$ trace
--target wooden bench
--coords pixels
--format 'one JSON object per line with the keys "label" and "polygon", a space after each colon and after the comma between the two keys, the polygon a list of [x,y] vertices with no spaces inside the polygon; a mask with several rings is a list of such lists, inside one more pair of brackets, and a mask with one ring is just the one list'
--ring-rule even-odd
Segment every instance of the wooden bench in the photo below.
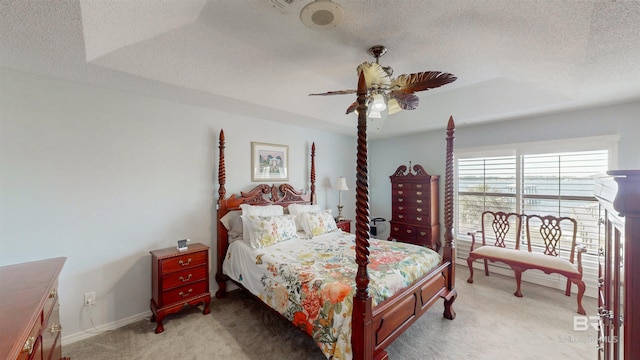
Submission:
{"label": "wooden bench", "polygon": [[[565,295],[570,296],[572,283],[576,284],[578,288],[577,299],[578,313],[583,315],[587,314],[582,305],[582,300],[585,290],[585,285],[582,279],[582,264],[581,254],[587,250],[584,246],[576,244],[577,228],[577,220],[567,217],[546,216],[486,211],[482,213],[481,230],[469,233],[472,240],[470,253],[467,259],[470,275],[467,282],[473,284],[473,262],[477,259],[484,260],[485,275],[489,277],[488,262],[501,262],[509,266],[515,273],[517,288],[514,295],[522,298],[521,287],[521,281],[522,273],[530,268],[540,270],[548,274],[555,273],[565,276],[567,280]],[[521,239],[523,221],[525,225],[525,233],[526,245],[522,250]],[[477,234],[481,235],[481,246],[476,246],[476,238]]]}

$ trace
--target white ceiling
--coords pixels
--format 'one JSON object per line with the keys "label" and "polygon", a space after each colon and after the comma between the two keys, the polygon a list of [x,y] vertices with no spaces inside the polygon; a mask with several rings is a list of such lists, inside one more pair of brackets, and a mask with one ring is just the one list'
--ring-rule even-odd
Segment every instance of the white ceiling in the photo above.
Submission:
{"label": "white ceiling", "polygon": [[344,8],[345,22],[330,30],[314,30],[302,25],[298,14],[312,0],[296,0],[282,9],[276,3],[284,0],[0,0],[0,65],[7,68],[136,93],[261,118],[355,135],[356,116],[343,114],[356,95],[311,97],[307,94],[356,88],[356,65],[373,59],[365,52],[371,45],[384,44],[389,50],[379,63],[393,67],[396,75],[432,70],[450,72],[459,78],[454,83],[417,94],[421,101],[418,109],[391,115],[381,133],[369,137],[395,136],[417,131],[444,128],[449,115],[453,115],[457,125],[499,120],[640,99],[640,1],[524,0],[334,0]]}

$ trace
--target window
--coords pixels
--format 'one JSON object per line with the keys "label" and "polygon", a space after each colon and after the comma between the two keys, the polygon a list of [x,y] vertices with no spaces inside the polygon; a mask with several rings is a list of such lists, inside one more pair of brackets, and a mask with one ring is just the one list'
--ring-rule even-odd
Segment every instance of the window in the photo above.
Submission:
{"label": "window", "polygon": [[610,136],[570,141],[520,144],[501,148],[461,150],[456,154],[457,193],[456,200],[456,230],[459,237],[463,237],[469,232],[480,228],[480,214],[485,210],[512,212],[529,214],[565,216],[575,218],[579,224],[578,241],[586,244],[589,253],[595,254],[598,247],[598,227],[599,209],[598,202],[592,194],[593,186],[593,175],[605,172],[608,168],[611,160],[609,155],[615,147],[615,138]]}

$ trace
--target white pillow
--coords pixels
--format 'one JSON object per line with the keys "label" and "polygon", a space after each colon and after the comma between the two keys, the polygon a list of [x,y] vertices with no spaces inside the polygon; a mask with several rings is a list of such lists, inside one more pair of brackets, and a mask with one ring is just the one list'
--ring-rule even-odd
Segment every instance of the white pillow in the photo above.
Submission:
{"label": "white pillow", "polygon": [[243,220],[249,226],[250,244],[253,248],[258,249],[273,245],[285,241],[291,240],[297,238],[294,219],[293,215],[260,216],[258,215],[246,215]]}
{"label": "white pillow", "polygon": [[318,204],[290,204],[288,207],[289,214],[295,215],[295,219],[297,230],[299,231],[303,230],[301,222],[302,217],[301,214],[305,212],[320,212],[321,210]]}
{"label": "white pillow", "polygon": [[257,215],[258,216],[265,216],[284,215],[284,208],[280,205],[254,206],[247,204],[241,204],[240,207],[242,209],[243,229],[243,239],[246,241],[250,241],[249,229],[245,216]]}
{"label": "white pillow", "polygon": [[338,231],[336,223],[332,215],[331,209],[327,209],[320,212],[305,212],[301,214],[302,219],[301,223],[304,230],[310,237],[314,237],[320,235],[331,232]]}

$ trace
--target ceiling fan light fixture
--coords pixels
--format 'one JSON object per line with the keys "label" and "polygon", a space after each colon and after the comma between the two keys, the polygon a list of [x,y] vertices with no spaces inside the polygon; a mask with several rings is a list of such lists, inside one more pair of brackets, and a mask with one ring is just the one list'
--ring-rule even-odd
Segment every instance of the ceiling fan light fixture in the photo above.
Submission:
{"label": "ceiling fan light fixture", "polygon": [[344,11],[340,5],[330,0],[316,0],[306,5],[301,11],[300,18],[304,25],[312,29],[328,29],[333,28],[341,24],[344,19]]}
{"label": "ceiling fan light fixture", "polygon": [[384,95],[380,93],[373,95],[373,99],[371,105],[371,111],[374,112],[381,112],[387,109],[387,107],[386,100]]}

